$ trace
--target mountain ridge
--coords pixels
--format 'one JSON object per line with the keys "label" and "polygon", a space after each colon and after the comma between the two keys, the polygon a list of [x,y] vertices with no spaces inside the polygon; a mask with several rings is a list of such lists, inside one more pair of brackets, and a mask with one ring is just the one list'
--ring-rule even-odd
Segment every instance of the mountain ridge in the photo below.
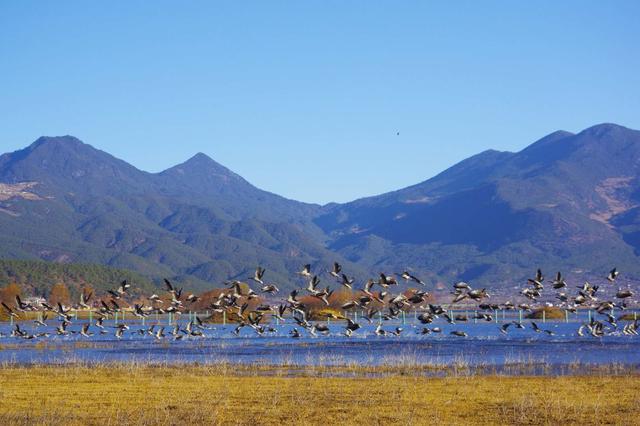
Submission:
{"label": "mountain ridge", "polygon": [[[607,123],[590,127],[579,133],[555,132],[540,139],[517,153],[495,153],[479,154],[479,158],[488,160],[478,171],[472,157],[457,164],[428,180],[407,188],[341,205],[317,219],[323,229],[334,237],[331,247],[353,260],[361,257],[352,253],[355,247],[367,254],[362,246],[370,235],[381,237],[390,245],[383,254],[366,259],[367,263],[393,265],[401,262],[406,255],[395,255],[408,247],[428,258],[443,252],[438,261],[419,260],[412,265],[454,279],[477,262],[487,271],[495,269],[493,274],[483,274],[486,280],[503,280],[513,272],[508,263],[519,263],[512,256],[519,251],[534,260],[530,268],[551,264],[560,270],[569,267],[577,270],[586,253],[594,253],[601,248],[614,251],[587,262],[606,269],[605,264],[625,264],[637,277],[636,258],[631,252],[637,251],[635,223],[627,231],[607,223],[636,205],[640,156],[640,132]],[[473,258],[451,255],[450,251],[457,248],[460,253],[474,250]],[[525,277],[524,265],[517,270],[516,281]],[[417,204],[406,200],[423,200]]]}
{"label": "mountain ridge", "polygon": [[151,277],[167,276],[179,278],[198,288],[232,278],[246,278],[256,264],[262,264],[285,289],[299,285],[291,274],[307,262],[324,271],[335,260],[345,264],[345,270],[362,280],[383,271],[397,271],[409,267],[433,283],[465,277],[501,288],[521,279],[534,267],[569,268],[578,280],[594,277],[597,271],[617,265],[626,270],[629,279],[640,279],[640,268],[636,266],[640,249],[640,132],[610,123],[601,123],[577,133],[555,131],[517,152],[486,150],[457,163],[433,177],[406,188],[345,203],[314,204],[298,202],[260,189],[205,154],[198,153],[181,163],[157,173],[145,172],[72,136],[41,137],[26,148],[0,155],[0,257],[98,263],[113,267],[131,269]]}
{"label": "mountain ridge", "polygon": [[0,157],[0,182],[4,183],[7,196],[0,203],[1,256],[9,258],[29,258],[63,262],[98,263],[137,271],[153,277],[171,276],[190,281],[201,288],[213,281],[219,283],[229,278],[246,278],[256,264],[264,264],[275,279],[285,281],[292,265],[316,261],[327,265],[335,257],[346,264],[350,263],[325,249],[319,241],[321,232],[308,218],[318,206],[300,203],[260,190],[203,154],[196,155],[183,163],[158,173],[148,173],[72,137],[42,137],[26,148]]}

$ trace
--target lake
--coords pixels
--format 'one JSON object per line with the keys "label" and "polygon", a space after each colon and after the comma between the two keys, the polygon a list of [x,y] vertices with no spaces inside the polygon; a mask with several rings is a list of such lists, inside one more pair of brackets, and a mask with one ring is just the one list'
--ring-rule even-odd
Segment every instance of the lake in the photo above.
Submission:
{"label": "lake", "polygon": [[[365,324],[350,337],[343,336],[344,323],[331,322],[329,335],[313,337],[299,327],[302,337],[290,338],[291,324],[274,325],[275,332],[259,336],[247,326],[237,336],[233,334],[234,325],[213,325],[203,331],[205,337],[188,337],[175,341],[169,333],[170,327],[165,322],[167,337],[160,341],[149,335],[140,335],[141,324],[130,321],[130,328],[119,341],[114,335],[113,321],[104,321],[109,334],[99,335],[97,327],[90,327],[95,336],[84,337],[77,334],[62,336],[55,335],[56,321],[50,321],[50,326],[36,328],[31,321],[22,323],[22,328],[30,333],[48,331],[52,336],[28,340],[8,336],[0,337],[0,362],[24,364],[142,362],[175,364],[182,363],[220,363],[312,365],[420,365],[449,366],[453,364],[500,368],[515,364],[528,364],[562,371],[563,367],[574,365],[596,366],[614,363],[633,367],[640,366],[640,336],[625,336],[620,330],[599,338],[577,335],[578,323],[551,322],[539,323],[540,329],[553,331],[554,335],[534,331],[527,320],[524,329],[510,328],[508,334],[500,333],[499,324],[491,323],[450,324],[438,321],[429,327],[441,327],[442,333],[420,334],[421,325],[412,323],[384,322],[382,327],[389,332],[400,326],[404,329],[399,336],[377,336],[375,332],[376,324]],[[0,327],[0,333],[8,334],[13,328],[4,322]],[[469,337],[458,337],[450,334],[452,330],[465,331]],[[73,331],[79,331],[83,321],[79,320],[68,328]]]}

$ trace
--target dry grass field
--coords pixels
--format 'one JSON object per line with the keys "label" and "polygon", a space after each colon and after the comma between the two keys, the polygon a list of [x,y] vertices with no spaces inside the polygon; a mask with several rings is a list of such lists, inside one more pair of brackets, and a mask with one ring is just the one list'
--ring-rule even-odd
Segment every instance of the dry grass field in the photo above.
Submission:
{"label": "dry grass field", "polygon": [[118,365],[109,367],[67,366],[44,366],[32,367],[4,366],[0,371],[0,425],[42,425],[206,424],[243,425],[315,424],[319,425],[460,424],[550,424],[612,424],[627,425],[640,424],[640,377],[635,375],[617,376],[528,377],[488,376],[483,375],[435,378],[388,371],[381,375],[347,372],[318,370],[315,374],[293,374],[280,369],[220,366],[161,366]]}

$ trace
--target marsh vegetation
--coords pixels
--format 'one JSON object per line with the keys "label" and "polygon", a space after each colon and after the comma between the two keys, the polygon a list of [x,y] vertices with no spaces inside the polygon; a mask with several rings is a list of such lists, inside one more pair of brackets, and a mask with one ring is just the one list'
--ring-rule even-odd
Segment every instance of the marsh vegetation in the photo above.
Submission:
{"label": "marsh vegetation", "polygon": [[349,368],[349,376],[320,374],[325,368],[292,375],[287,371],[275,367],[201,366],[148,366],[133,364],[101,366],[5,366],[1,371],[0,424],[72,425],[77,424],[250,424],[273,425],[294,422],[300,424],[470,424],[635,424],[640,411],[640,378],[636,375],[599,374],[569,377],[516,377],[493,375],[459,375],[437,378],[411,374],[402,369],[387,369],[385,375],[372,375],[370,369]]}

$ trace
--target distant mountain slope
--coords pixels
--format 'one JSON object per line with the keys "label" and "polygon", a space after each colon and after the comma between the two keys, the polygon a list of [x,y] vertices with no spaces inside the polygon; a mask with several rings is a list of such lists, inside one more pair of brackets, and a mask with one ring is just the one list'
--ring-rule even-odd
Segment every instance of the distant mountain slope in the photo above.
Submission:
{"label": "distant mountain slope", "polygon": [[198,291],[232,278],[246,279],[258,263],[267,268],[267,280],[276,282],[286,291],[303,283],[293,273],[306,263],[312,263],[316,271],[326,271],[334,260],[343,263],[347,272],[361,281],[382,271],[397,272],[408,267],[432,283],[464,279],[496,289],[516,286],[538,266],[551,273],[561,269],[574,280],[599,279],[614,265],[625,271],[621,279],[640,281],[640,132],[612,124],[600,124],[575,134],[558,130],[516,153],[487,151],[467,159],[428,180],[400,190],[347,203],[321,206],[293,201],[259,189],[202,153],[161,173],[147,173],[71,137],[42,137],[25,149],[0,156],[0,258],[39,259],[57,262],[95,263],[134,270],[150,278],[171,277]]}
{"label": "distant mountain slope", "polygon": [[166,276],[184,280],[196,290],[233,278],[246,278],[259,263],[269,270],[268,278],[282,283],[282,287],[293,286],[288,272],[308,262],[328,267],[334,259],[350,263],[325,248],[322,241],[323,233],[311,220],[320,207],[286,199],[258,189],[201,153],[184,163],[158,174],[147,173],[71,137],[42,137],[26,149],[0,156],[0,181],[4,186],[4,198],[0,187],[0,258],[36,258],[60,262],[93,262],[134,270],[154,278]]}
{"label": "distant mountain slope", "polygon": [[574,275],[602,277],[607,268],[618,265],[634,278],[640,277],[638,258],[640,235],[636,212],[639,206],[640,132],[611,124],[601,124],[574,135],[567,132],[555,132],[517,153],[485,152],[462,162],[429,180],[402,190],[331,207],[315,220],[332,238],[331,247],[353,261],[395,269],[408,265],[447,279],[460,278],[481,280],[492,286],[511,285],[539,265],[553,269],[573,270]]}

